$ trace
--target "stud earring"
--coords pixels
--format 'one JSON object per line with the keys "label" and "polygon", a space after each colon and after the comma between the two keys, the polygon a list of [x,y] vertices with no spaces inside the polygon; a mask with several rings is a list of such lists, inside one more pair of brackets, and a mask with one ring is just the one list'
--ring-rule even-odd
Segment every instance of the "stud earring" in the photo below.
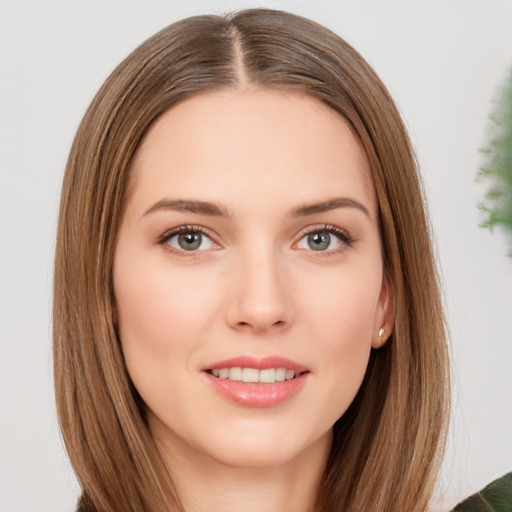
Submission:
{"label": "stud earring", "polygon": [[379,346],[381,346],[385,343],[385,339],[383,342],[382,337],[385,331],[384,332],[384,328],[380,328],[379,333],[378,331],[379,341]]}

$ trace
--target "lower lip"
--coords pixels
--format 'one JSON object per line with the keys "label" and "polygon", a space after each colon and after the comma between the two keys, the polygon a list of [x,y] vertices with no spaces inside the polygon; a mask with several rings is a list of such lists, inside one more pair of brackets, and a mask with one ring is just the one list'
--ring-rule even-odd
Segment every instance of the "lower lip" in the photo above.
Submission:
{"label": "lower lip", "polygon": [[208,373],[205,374],[209,382],[215,389],[219,393],[233,402],[243,406],[257,408],[273,407],[287,400],[296,394],[303,388],[306,383],[309,373],[306,372],[295,378],[287,381],[277,382],[271,384],[257,383],[247,383],[225,379],[219,379]]}

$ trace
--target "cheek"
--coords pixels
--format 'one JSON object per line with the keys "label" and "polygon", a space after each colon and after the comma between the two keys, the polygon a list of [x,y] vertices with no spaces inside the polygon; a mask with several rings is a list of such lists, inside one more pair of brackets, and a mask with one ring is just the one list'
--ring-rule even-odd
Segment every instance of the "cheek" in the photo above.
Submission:
{"label": "cheek", "polygon": [[329,411],[328,423],[332,424],[344,413],[354,398],[363,380],[369,359],[374,322],[380,289],[380,275],[370,276],[354,272],[348,275],[333,276],[324,282],[321,294],[318,285],[309,300],[310,308],[310,332],[317,333],[315,337],[317,350],[319,375],[325,376],[328,390],[318,397],[322,410]]}
{"label": "cheek", "polygon": [[309,287],[310,292],[307,298],[307,306],[310,311],[310,320],[315,323],[319,334],[324,333],[324,339],[329,340],[333,349],[360,345],[364,343],[370,345],[380,291],[381,276],[370,268],[348,272],[341,272],[327,277],[322,281],[317,281],[314,287]]}
{"label": "cheek", "polygon": [[[201,341],[209,327],[209,320],[215,315],[209,315],[214,309],[213,299],[207,287],[197,285],[202,276],[195,275],[174,269],[172,273],[168,266],[152,261],[144,265],[135,263],[137,258],[117,260],[114,273],[114,285],[118,314],[118,327],[125,361],[130,378],[144,401],[151,410],[168,410],[178,406],[180,399],[178,395],[169,392],[169,389],[178,389],[186,378],[187,372],[193,365],[193,357],[201,345]],[[198,310],[202,311],[201,318],[197,315]]]}
{"label": "cheek", "polygon": [[[134,272],[127,271],[131,266],[120,263],[115,274],[115,291],[121,339],[124,347],[134,344],[153,352],[155,356],[163,357],[176,350],[180,344],[189,344],[191,335],[204,327],[206,313],[214,307],[214,299],[203,282],[199,287],[200,278],[189,273],[177,271],[170,272],[168,268],[160,268],[154,265],[146,265],[145,269],[139,269]],[[204,311],[204,316],[198,317],[197,310]]]}
{"label": "cheek", "polygon": [[135,386],[147,404],[151,406],[160,394],[156,390],[162,389],[162,383],[172,381],[174,387],[178,385],[184,374],[193,364],[193,358],[210,326],[210,319],[215,318],[215,295],[212,295],[202,276],[178,269],[169,270],[169,266],[152,261],[144,265],[135,263],[136,257],[117,261],[114,274],[114,284],[118,314],[118,328],[128,372]]}

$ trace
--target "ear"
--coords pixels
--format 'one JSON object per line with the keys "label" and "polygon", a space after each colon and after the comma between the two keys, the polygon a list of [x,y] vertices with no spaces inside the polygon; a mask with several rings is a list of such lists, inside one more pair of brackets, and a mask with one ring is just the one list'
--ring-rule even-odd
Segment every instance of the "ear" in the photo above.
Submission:
{"label": "ear", "polygon": [[393,329],[395,317],[395,312],[394,291],[393,286],[389,278],[384,274],[376,311],[372,334],[372,348],[376,349],[384,346],[391,334]]}

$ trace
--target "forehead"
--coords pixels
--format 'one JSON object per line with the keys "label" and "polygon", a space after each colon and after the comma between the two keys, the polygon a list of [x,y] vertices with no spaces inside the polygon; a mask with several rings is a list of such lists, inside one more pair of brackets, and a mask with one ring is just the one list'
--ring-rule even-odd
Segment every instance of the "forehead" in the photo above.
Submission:
{"label": "forehead", "polygon": [[376,210],[374,190],[366,156],[348,124],[342,117],[319,101],[302,93],[262,90],[228,90],[200,94],[186,100],[161,115],[148,131],[135,155],[132,167],[130,195],[135,194],[145,203],[163,195],[194,197],[199,194],[201,199],[231,203],[242,197],[246,206],[261,207],[261,199],[277,199],[281,202],[306,202],[338,195],[355,195],[357,199],[365,202],[372,213]]}

